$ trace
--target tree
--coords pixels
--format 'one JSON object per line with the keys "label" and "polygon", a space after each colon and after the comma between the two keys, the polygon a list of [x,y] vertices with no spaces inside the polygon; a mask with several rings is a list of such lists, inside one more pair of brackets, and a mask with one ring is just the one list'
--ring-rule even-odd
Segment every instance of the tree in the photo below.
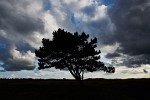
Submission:
{"label": "tree", "polygon": [[42,69],[54,67],[57,69],[63,69],[67,68],[75,79],[79,81],[83,80],[83,76],[85,71],[89,71],[91,72],[95,71],[99,69],[107,72],[114,73],[114,67],[108,69],[105,65],[104,67],[104,63],[99,61],[100,57],[100,51],[101,50],[97,51],[94,49],[98,46],[96,45],[97,41],[97,38],[96,38],[89,40],[89,35],[88,35],[83,32],[82,34],[78,34],[78,32],[76,32],[73,34],[69,32],[65,31],[61,29],[57,29],[59,30],[53,32],[53,39],[51,40],[43,38],[42,41],[43,46],[41,47],[37,50],[35,50],[35,53],[38,58],[39,64],[38,62],[39,68],[40,69]]}

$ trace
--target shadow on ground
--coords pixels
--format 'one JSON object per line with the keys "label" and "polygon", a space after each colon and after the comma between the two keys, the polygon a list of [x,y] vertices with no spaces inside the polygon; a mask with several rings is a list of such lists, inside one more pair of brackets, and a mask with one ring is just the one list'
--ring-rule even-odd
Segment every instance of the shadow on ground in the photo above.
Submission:
{"label": "shadow on ground", "polygon": [[53,100],[148,100],[150,92],[149,93],[150,87],[150,79],[128,79],[124,80],[118,79],[113,80],[101,79],[92,79],[84,80],[84,86],[80,86],[75,80],[43,80],[23,79],[1,79],[0,82],[0,96],[1,100],[5,99],[6,100],[14,100],[18,99],[23,100],[33,100],[31,99],[38,100],[48,100],[46,99]]}

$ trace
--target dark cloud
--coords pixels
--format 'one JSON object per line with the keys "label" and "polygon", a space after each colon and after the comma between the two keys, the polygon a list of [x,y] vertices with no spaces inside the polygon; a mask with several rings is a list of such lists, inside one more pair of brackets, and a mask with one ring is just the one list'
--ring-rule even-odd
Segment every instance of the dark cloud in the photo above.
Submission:
{"label": "dark cloud", "polygon": [[29,15],[25,12],[21,11],[24,10],[25,10],[28,8],[26,7],[28,3],[31,3],[27,1],[25,3],[25,1],[23,2],[19,1],[19,2],[15,0],[11,1],[13,0],[1,0],[0,5],[0,29],[4,30],[11,33],[12,34],[18,33],[19,34],[29,34],[34,31],[36,30],[37,31],[42,31],[43,24],[40,18],[34,18],[34,17]]}
{"label": "dark cloud", "polygon": [[106,58],[113,58],[122,56],[118,53],[117,52],[113,53],[108,53],[106,56]]}
{"label": "dark cloud", "polygon": [[[44,32],[44,25],[42,20],[38,15],[38,14],[36,15],[30,11],[29,7],[34,3],[34,0],[20,0],[22,1],[14,0],[1,0],[0,3],[0,44],[6,45],[5,46],[5,48],[0,48],[0,61],[4,63],[2,66],[4,69],[9,70],[20,70],[25,69],[29,70],[34,68],[34,56],[32,52],[34,51],[34,49],[28,41],[27,43],[28,38],[31,34],[32,37],[34,31],[35,32]],[[32,10],[36,11],[34,8]]]}
{"label": "dark cloud", "polygon": [[109,53],[106,57],[109,57],[118,53],[121,53],[125,55],[132,56],[127,59],[125,59],[123,60],[123,64],[130,66],[135,64],[139,65],[144,64],[150,64],[150,47],[149,43],[150,39],[150,33],[149,35],[150,29],[150,1],[148,0],[117,0],[114,2],[114,6],[111,7],[108,12],[110,18],[112,22],[115,26],[115,29],[114,34],[112,34],[110,35],[106,44],[111,44],[116,42],[120,44],[120,47],[116,50],[114,54],[110,55]]}
{"label": "dark cloud", "polygon": [[33,52],[36,50],[27,43],[23,43],[22,45],[18,44],[16,44],[17,50],[21,52],[25,52],[29,50]]}
{"label": "dark cloud", "polygon": [[30,64],[33,64],[29,62],[31,61],[25,60],[20,60],[22,59],[14,60],[16,59],[8,60],[9,59],[6,60],[4,65],[1,66],[4,68],[6,69],[4,70],[10,71],[14,71],[25,70],[23,69],[28,70],[32,70],[36,67],[35,66]]}
{"label": "dark cloud", "polygon": [[122,59],[124,65],[128,66],[129,67],[140,67],[141,64],[150,64],[150,55],[140,55],[136,56],[132,56],[125,58],[127,59]]}
{"label": "dark cloud", "polygon": [[[37,38],[40,39],[45,35],[39,33],[43,33],[48,26],[45,27],[44,25],[50,25],[50,30],[46,29],[50,33],[54,30],[59,27],[63,28],[68,31],[75,32],[73,31],[83,32],[83,31],[93,36],[98,38],[98,46],[104,45],[115,45],[117,42],[119,45],[118,49],[113,53],[109,53],[105,56],[108,58],[114,58],[113,61],[115,63],[129,66],[145,64],[150,64],[150,47],[149,42],[150,36],[149,31],[150,33],[150,5],[149,0],[111,0],[111,6],[107,1],[103,2],[108,6],[103,5],[102,2],[98,2],[98,4],[93,3],[89,3],[89,2],[85,0],[84,2],[76,0],[70,2],[70,1],[57,0],[52,1],[44,0],[43,1],[39,0],[1,0],[0,3],[0,44],[3,44],[7,47],[3,48],[0,48],[0,61],[4,62],[3,69],[10,70],[33,69],[34,58],[33,52],[36,46],[38,42]],[[40,11],[36,11],[36,7],[39,7],[38,2],[43,2],[42,7],[42,13],[43,15],[41,19]],[[100,0],[94,0],[95,2]],[[120,60],[123,63],[119,63]],[[119,61],[116,60],[119,59]]]}
{"label": "dark cloud", "polygon": [[[11,41],[10,40],[1,38],[5,44],[5,48],[0,48],[0,62],[2,62],[5,64],[1,65],[5,70],[12,70],[10,71],[15,70],[13,71],[17,70],[21,70],[24,69],[29,70],[34,69],[34,53],[33,55],[31,51],[34,49],[29,46],[29,47],[28,49],[28,45],[26,45],[22,44],[24,43],[20,44],[21,45],[15,44]],[[16,46],[18,45],[18,48],[17,48]],[[16,50],[18,49],[19,49],[20,50]]]}

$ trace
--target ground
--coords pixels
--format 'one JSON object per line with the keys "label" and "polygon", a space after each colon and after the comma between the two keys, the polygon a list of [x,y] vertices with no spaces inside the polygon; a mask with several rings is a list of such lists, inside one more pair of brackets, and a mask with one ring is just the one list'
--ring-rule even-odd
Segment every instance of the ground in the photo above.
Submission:
{"label": "ground", "polygon": [[54,80],[30,79],[1,79],[0,82],[0,99],[3,100],[3,99],[8,100],[14,100],[18,99],[23,100],[48,100],[46,99],[53,100],[149,100],[150,88],[150,79],[123,79],[125,80],[117,79],[90,79],[84,80],[83,84],[85,85],[81,86],[74,80]]}

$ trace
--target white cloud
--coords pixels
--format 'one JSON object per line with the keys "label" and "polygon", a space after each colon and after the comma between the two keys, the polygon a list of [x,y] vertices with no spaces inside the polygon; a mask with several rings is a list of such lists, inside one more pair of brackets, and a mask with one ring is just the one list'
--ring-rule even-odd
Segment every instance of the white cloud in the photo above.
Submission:
{"label": "white cloud", "polygon": [[71,9],[72,10],[76,11],[80,11],[81,9],[86,7],[94,3],[90,0],[63,0],[65,4],[67,4]]}
{"label": "white cloud", "polygon": [[[33,69],[34,67],[35,58],[35,54],[30,51],[24,52],[22,52],[18,51],[16,47],[14,45],[11,50],[10,48],[10,52],[11,56],[6,62],[6,67],[5,67],[7,70],[7,66],[9,70],[10,69],[14,69],[12,70],[17,69],[25,69],[23,68],[28,69]],[[7,64],[12,65],[13,68],[9,68],[9,65],[8,67]]]}
{"label": "white cloud", "polygon": [[[90,0],[64,0],[64,2],[68,9],[73,13],[74,13],[75,18],[80,19],[80,21],[85,21],[85,22],[98,20],[106,17],[107,10],[107,6],[103,5],[98,5],[94,2]],[[88,8],[89,6],[89,9],[93,10],[94,15],[91,17],[91,15],[87,15],[86,13],[88,12],[83,12],[83,8],[84,9]]]}
{"label": "white cloud", "polygon": [[119,44],[117,43],[113,45],[104,45],[101,47],[100,48],[101,52],[106,53],[104,54],[110,53],[114,53],[115,51],[119,46]]}
{"label": "white cloud", "polygon": [[7,34],[4,30],[0,30],[0,36],[5,37],[3,38],[7,38]]}
{"label": "white cloud", "polygon": [[[19,60],[27,60],[32,62],[34,58],[34,56],[35,54],[30,51],[25,52],[27,53],[22,53],[16,50],[18,49],[15,47],[13,47],[10,52],[12,56],[12,59]],[[10,60],[11,60],[11,59],[10,58]]]}
{"label": "white cloud", "polygon": [[93,20],[97,20],[102,19],[107,17],[107,6],[103,5],[99,6],[96,8],[96,10],[94,18],[91,19]]}
{"label": "white cloud", "polygon": [[47,35],[44,37],[50,37],[48,38],[52,39],[52,33],[53,31],[58,29],[59,27],[59,25],[56,20],[55,16],[53,16],[49,10],[47,11],[43,14],[43,20],[45,27],[45,34],[43,35]]}
{"label": "white cloud", "polygon": [[41,46],[42,42],[41,44],[42,38],[46,37],[44,35],[46,34],[41,34],[38,32],[34,32],[30,35],[29,35],[24,39],[22,39],[32,47],[36,49],[37,49]]}

